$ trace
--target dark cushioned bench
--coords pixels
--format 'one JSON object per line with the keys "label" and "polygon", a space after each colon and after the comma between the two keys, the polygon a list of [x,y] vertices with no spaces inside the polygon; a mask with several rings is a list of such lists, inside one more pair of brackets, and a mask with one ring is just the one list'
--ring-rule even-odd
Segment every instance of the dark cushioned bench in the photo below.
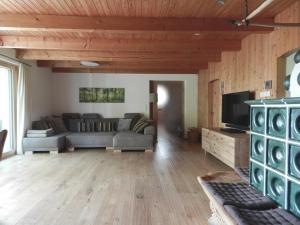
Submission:
{"label": "dark cushioned bench", "polygon": [[212,182],[203,182],[203,185],[206,187],[207,191],[211,193],[219,204],[223,205],[231,205],[247,209],[269,209],[277,207],[275,203],[271,200],[259,193],[253,188],[246,183],[234,183]]}
{"label": "dark cushioned bench", "polygon": [[245,182],[250,183],[250,179],[249,176],[250,178],[249,172],[249,168],[247,167],[236,167],[235,170],[236,172]]}
{"label": "dark cushioned bench", "polygon": [[286,211],[280,208],[265,210],[252,210],[239,208],[234,206],[228,206],[230,205],[226,206],[225,207],[225,208],[229,215],[236,221],[238,225],[300,225],[300,223],[299,219],[294,216]]}

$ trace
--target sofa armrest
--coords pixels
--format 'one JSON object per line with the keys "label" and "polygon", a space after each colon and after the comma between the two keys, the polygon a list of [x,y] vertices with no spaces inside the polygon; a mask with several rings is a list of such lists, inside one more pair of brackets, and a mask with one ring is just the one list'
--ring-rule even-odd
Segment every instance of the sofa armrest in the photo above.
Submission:
{"label": "sofa armrest", "polygon": [[150,125],[144,128],[144,135],[150,135],[155,136],[155,127],[152,125]]}

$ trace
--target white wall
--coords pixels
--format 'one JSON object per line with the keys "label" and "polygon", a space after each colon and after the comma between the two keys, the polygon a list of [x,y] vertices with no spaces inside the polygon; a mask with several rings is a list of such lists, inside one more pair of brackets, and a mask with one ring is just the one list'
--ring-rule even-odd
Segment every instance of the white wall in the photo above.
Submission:
{"label": "white wall", "polygon": [[[122,117],[127,112],[141,112],[148,116],[149,110],[149,80],[163,80],[184,81],[185,95],[184,117],[185,127],[196,127],[198,118],[197,117],[198,76],[190,74],[176,75],[167,75],[161,74],[157,75],[135,74],[70,74],[54,73],[52,77],[53,113],[58,114],[65,112],[74,112],[85,113],[94,112],[102,114],[105,117]],[[79,87],[100,87],[125,88],[125,103],[79,103]]]}
{"label": "white wall", "polygon": [[42,117],[51,115],[52,113],[52,75],[52,71],[49,69],[41,68],[36,66],[36,62],[31,62],[32,68],[31,66],[30,73],[30,93],[31,103],[30,101],[31,109],[31,121],[38,120]]}
{"label": "white wall", "polygon": [[[31,64],[30,71],[30,77],[29,81],[30,91],[30,98],[31,96],[30,102],[31,114],[30,116],[31,120],[38,120],[42,116],[51,115],[52,111],[52,107],[51,102],[52,104],[51,85],[51,77],[52,73],[50,69],[37,67],[35,61],[28,62],[24,61],[27,64]],[[15,50],[11,49],[0,49],[0,54],[15,59]]]}

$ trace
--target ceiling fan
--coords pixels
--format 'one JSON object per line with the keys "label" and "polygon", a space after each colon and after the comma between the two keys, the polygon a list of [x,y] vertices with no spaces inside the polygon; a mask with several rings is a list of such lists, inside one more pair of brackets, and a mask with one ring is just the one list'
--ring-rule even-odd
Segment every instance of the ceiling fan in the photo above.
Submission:
{"label": "ceiling fan", "polygon": [[[277,0],[266,0],[257,8],[252,12],[249,14],[248,0],[245,0],[245,18],[241,20],[232,20],[228,21],[229,23],[234,25],[238,27],[245,26],[268,27],[266,28],[298,28],[300,27],[300,23],[264,23],[252,22],[251,20],[260,13],[266,8],[272,4],[272,3]],[[219,4],[223,5],[225,4],[225,0],[216,0]]]}

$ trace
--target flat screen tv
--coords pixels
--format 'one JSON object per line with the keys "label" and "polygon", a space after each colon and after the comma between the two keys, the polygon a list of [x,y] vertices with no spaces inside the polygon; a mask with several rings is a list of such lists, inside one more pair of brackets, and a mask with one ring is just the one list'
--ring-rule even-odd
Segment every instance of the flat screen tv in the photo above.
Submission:
{"label": "flat screen tv", "polygon": [[226,123],[226,126],[235,128],[241,130],[249,130],[249,121],[250,107],[246,104],[244,102],[252,99],[249,91],[244,91],[246,92],[241,92],[226,94],[222,95],[222,123]]}

